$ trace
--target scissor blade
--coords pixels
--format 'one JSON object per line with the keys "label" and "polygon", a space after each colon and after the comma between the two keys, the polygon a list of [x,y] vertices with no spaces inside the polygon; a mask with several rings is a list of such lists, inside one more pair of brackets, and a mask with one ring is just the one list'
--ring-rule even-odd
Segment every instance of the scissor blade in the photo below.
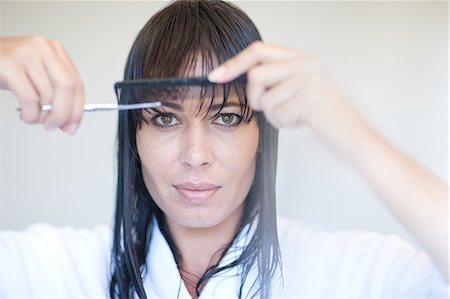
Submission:
{"label": "scissor blade", "polygon": [[[114,111],[116,110],[121,111],[141,109],[144,109],[160,107],[162,106],[161,102],[144,102],[146,103],[126,104],[121,104],[121,105],[109,103],[86,104],[84,106],[84,112],[110,111]],[[52,104],[45,104],[41,106],[41,111],[52,111]],[[21,109],[17,107],[16,111],[21,111]]]}
{"label": "scissor blade", "polygon": [[102,111],[106,111],[117,110],[122,111],[129,110],[144,109],[160,107],[162,105],[161,102],[144,102],[146,103],[124,104],[120,105],[116,104],[86,104],[84,107],[84,111],[89,112]]}

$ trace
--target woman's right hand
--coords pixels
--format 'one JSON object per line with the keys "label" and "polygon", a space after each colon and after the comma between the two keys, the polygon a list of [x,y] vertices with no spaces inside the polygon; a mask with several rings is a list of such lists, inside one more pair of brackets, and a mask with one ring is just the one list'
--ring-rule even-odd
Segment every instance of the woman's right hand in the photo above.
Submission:
{"label": "woman's right hand", "polygon": [[[20,118],[25,122],[31,124],[44,124],[48,130],[59,128],[66,133],[74,135],[83,117],[84,93],[83,83],[71,59],[61,44],[55,41],[39,36],[31,36],[29,37],[0,37],[0,88],[12,91],[19,101],[20,107]],[[52,104],[52,111],[41,111],[41,105]]]}

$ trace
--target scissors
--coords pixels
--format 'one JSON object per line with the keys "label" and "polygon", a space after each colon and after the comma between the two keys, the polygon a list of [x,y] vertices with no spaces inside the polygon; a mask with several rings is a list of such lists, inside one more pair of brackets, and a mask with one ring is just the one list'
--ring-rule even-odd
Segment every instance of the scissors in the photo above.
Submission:
{"label": "scissors", "polygon": [[[162,106],[162,102],[144,102],[146,103],[126,104],[101,103],[89,104],[85,104],[83,110],[86,112],[109,111],[117,110],[118,111],[130,110],[143,109],[154,108]],[[52,104],[46,104],[41,106],[41,111],[52,111]]]}

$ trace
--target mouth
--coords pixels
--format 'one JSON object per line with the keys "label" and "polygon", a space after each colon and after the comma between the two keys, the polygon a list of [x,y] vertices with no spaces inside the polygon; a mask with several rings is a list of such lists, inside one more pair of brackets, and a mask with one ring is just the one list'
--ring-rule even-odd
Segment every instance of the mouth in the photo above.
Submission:
{"label": "mouth", "polygon": [[181,195],[187,202],[192,203],[205,203],[211,201],[213,197],[216,193],[221,187],[221,186],[205,182],[196,183],[188,182],[177,184],[172,185]]}

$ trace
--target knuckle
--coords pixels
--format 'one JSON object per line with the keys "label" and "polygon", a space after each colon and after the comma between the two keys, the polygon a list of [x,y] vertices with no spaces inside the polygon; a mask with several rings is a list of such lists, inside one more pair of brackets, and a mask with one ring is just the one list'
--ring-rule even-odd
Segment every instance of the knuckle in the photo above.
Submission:
{"label": "knuckle", "polygon": [[264,43],[262,41],[258,40],[256,41],[254,41],[251,45],[252,48],[254,49],[258,49],[262,47]]}
{"label": "knuckle", "polygon": [[28,42],[32,45],[37,45],[41,46],[47,44],[48,40],[43,36],[39,35],[32,35],[28,40]]}
{"label": "knuckle", "polygon": [[37,101],[41,104],[51,104],[53,99],[53,89],[51,86],[51,85],[43,83],[41,87],[39,88],[38,93],[39,98]]}
{"label": "knuckle", "polygon": [[60,90],[66,93],[72,93],[77,87],[77,83],[72,79],[68,77],[61,77],[59,81],[57,83]]}
{"label": "knuckle", "polygon": [[46,89],[42,91],[41,96],[40,104],[51,104],[53,97],[53,96],[52,92]]}
{"label": "knuckle", "polygon": [[27,60],[31,56],[36,55],[36,53],[39,53],[45,51],[48,47],[48,40],[44,37],[40,35],[34,35],[24,39],[24,40],[15,50],[12,54],[15,57],[21,58],[23,60]]}
{"label": "knuckle", "polygon": [[11,53],[12,60],[17,59],[20,61],[21,60],[27,59],[31,53],[30,52],[29,46],[25,45],[20,45],[22,46],[17,47],[13,53]]}
{"label": "knuckle", "polygon": [[249,49],[252,53],[256,53],[260,51],[261,51],[261,49],[264,45],[265,44],[261,41],[257,41],[253,42],[249,47]]}
{"label": "knuckle", "polygon": [[63,49],[64,49],[63,45],[59,42],[55,40],[49,40],[49,42],[54,48]]}
{"label": "knuckle", "polygon": [[21,120],[28,124],[34,124],[38,122],[39,120],[39,113],[31,111],[29,110],[31,109],[26,109],[22,108],[20,115]]}
{"label": "knuckle", "polygon": [[263,74],[257,69],[255,68],[251,68],[247,73],[247,79],[250,85],[251,84],[256,84],[262,81],[263,77],[262,78]]}
{"label": "knuckle", "polygon": [[37,106],[40,101],[40,99],[38,97],[26,95],[19,95],[20,101],[27,106]]}
{"label": "knuckle", "polygon": [[30,43],[25,47],[24,48],[28,54],[29,51],[30,52],[34,53],[38,51],[45,51],[48,49],[49,45],[49,41],[44,37],[40,35],[33,35],[35,36],[31,36],[28,42]]}

